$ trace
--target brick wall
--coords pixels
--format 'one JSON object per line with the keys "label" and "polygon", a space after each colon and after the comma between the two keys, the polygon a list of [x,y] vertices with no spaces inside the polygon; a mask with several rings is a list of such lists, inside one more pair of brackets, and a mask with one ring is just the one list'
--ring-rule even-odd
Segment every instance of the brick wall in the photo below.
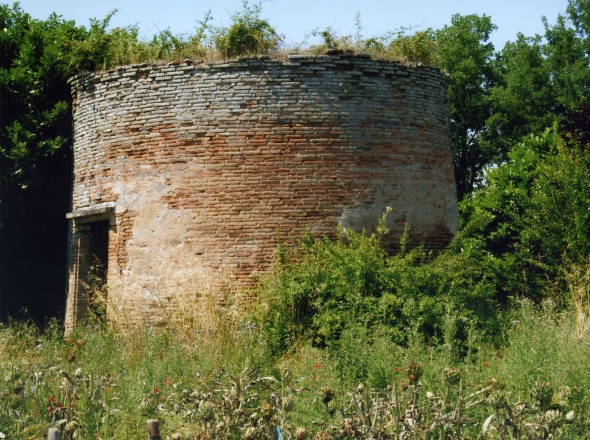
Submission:
{"label": "brick wall", "polygon": [[[155,280],[175,272],[196,269],[209,273],[214,282],[248,283],[252,275],[265,271],[272,259],[278,238],[298,237],[307,229],[317,236],[335,234],[335,225],[371,232],[387,206],[394,208],[387,221],[392,231],[383,244],[394,252],[406,223],[410,227],[409,243],[440,251],[457,231],[457,207],[449,131],[447,77],[435,68],[372,60],[364,56],[327,55],[315,56],[291,55],[285,63],[262,56],[209,64],[188,62],[155,66],[134,65],[99,73],[82,73],[71,80],[74,103],[74,155],[73,214],[105,204],[114,204],[109,235],[109,284],[120,290],[121,306],[131,316],[145,316],[157,305],[166,304],[175,293],[154,291]],[[73,216],[69,250],[70,272],[67,323],[70,327],[79,313],[73,305],[84,290],[75,286],[81,250],[76,243],[77,219]]]}

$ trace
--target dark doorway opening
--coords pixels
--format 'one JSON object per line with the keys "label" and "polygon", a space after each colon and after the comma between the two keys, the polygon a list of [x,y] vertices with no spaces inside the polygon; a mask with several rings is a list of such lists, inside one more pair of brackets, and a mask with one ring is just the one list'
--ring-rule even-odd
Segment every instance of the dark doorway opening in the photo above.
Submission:
{"label": "dark doorway opening", "polygon": [[86,257],[86,263],[87,269],[85,282],[90,290],[96,292],[105,288],[107,279],[108,261],[108,236],[110,225],[109,220],[103,220],[92,222],[87,224],[88,230],[88,245]]}

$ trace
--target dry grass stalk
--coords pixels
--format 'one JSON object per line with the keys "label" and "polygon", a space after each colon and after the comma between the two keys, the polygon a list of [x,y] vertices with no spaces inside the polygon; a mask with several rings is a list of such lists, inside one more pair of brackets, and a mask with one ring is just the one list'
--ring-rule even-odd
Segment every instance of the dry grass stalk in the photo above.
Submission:
{"label": "dry grass stalk", "polygon": [[[153,269],[148,277],[139,281],[122,275],[114,277],[110,274],[108,283],[102,283],[92,279],[86,284],[87,298],[93,317],[103,323],[107,322],[122,333],[129,333],[146,325],[156,328],[173,328],[183,340],[190,341],[206,338],[226,337],[234,333],[249,304],[248,296],[237,284],[231,272],[222,270],[215,271],[198,264],[185,264],[187,267],[169,262],[166,264],[152,264]],[[180,256],[177,261],[184,261]]]}
{"label": "dry grass stalk", "polygon": [[571,264],[566,273],[566,279],[571,296],[571,302],[575,316],[576,326],[576,338],[582,339],[590,327],[590,260],[580,264]]}

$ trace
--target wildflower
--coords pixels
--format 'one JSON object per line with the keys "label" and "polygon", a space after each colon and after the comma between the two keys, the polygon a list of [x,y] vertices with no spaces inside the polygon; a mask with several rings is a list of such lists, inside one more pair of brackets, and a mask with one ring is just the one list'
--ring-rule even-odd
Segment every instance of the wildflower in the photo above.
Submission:
{"label": "wildflower", "polygon": [[490,362],[485,362],[484,365],[486,367],[490,367]]}
{"label": "wildflower", "polygon": [[285,359],[288,360],[290,359],[290,355],[289,354],[285,354]]}
{"label": "wildflower", "polygon": [[55,398],[52,396],[50,396],[48,400],[51,404],[52,403],[55,402]]}
{"label": "wildflower", "polygon": [[501,389],[497,389],[492,392],[486,399],[488,405],[495,409],[500,409],[504,408],[508,405],[505,392]]}
{"label": "wildflower", "polygon": [[159,393],[159,390],[156,388],[154,388],[153,391],[155,393]]}
{"label": "wildflower", "polygon": [[397,373],[401,373],[402,372],[402,368],[400,367],[396,367],[396,371]]}
{"label": "wildflower", "polygon": [[558,410],[547,410],[544,416],[547,425],[550,429],[559,427],[563,424],[565,420],[560,411]]}
{"label": "wildflower", "polygon": [[338,408],[336,402],[334,401],[330,401],[326,406],[326,410],[330,416],[333,416],[336,412]]}
{"label": "wildflower", "polygon": [[47,410],[48,413],[51,413],[53,410],[52,406],[51,408],[50,406]]}
{"label": "wildflower", "polygon": [[72,404],[74,403],[70,404],[69,408],[70,406],[70,408],[74,408],[74,404]]}
{"label": "wildflower", "polygon": [[59,408],[62,408],[63,406],[63,404],[59,402],[58,401],[56,405],[58,409]]}
{"label": "wildflower", "polygon": [[256,437],[256,430],[254,427],[250,426],[246,428],[246,429],[244,432],[244,437],[246,440],[255,439]]}
{"label": "wildflower", "polygon": [[260,405],[260,411],[261,415],[264,419],[269,420],[271,419],[273,414],[274,414],[274,410],[273,405],[266,401]]}
{"label": "wildflower", "polygon": [[318,363],[312,368],[317,369],[321,369],[321,365],[322,364]]}

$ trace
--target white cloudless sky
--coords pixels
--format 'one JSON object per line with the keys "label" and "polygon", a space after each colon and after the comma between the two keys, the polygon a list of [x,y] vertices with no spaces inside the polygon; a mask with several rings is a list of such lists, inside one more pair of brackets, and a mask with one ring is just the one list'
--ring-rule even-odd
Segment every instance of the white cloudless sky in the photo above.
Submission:
{"label": "white cloudless sky", "polygon": [[[360,11],[364,37],[378,36],[396,28],[413,26],[417,29],[440,28],[449,23],[453,14],[475,14],[491,16],[492,22],[498,26],[491,39],[497,49],[501,49],[506,42],[515,40],[518,31],[527,36],[545,33],[541,16],[546,16],[550,23],[555,23],[558,13],[564,14],[569,0],[344,0],[268,0],[263,3],[262,18],[269,20],[279,34],[285,35],[287,44],[300,44],[311,30],[330,26],[339,34],[352,34],[356,32],[354,22],[356,13]],[[192,32],[209,9],[212,13],[214,25],[228,25],[231,12],[241,9],[242,0],[20,0],[21,7],[35,18],[45,19],[53,12],[79,24],[88,25],[89,18],[104,18],[109,11],[118,10],[110,24],[117,27],[137,24],[141,30],[141,35],[148,39],[158,30],[169,28],[175,33]],[[4,0],[0,3],[11,3]]]}

